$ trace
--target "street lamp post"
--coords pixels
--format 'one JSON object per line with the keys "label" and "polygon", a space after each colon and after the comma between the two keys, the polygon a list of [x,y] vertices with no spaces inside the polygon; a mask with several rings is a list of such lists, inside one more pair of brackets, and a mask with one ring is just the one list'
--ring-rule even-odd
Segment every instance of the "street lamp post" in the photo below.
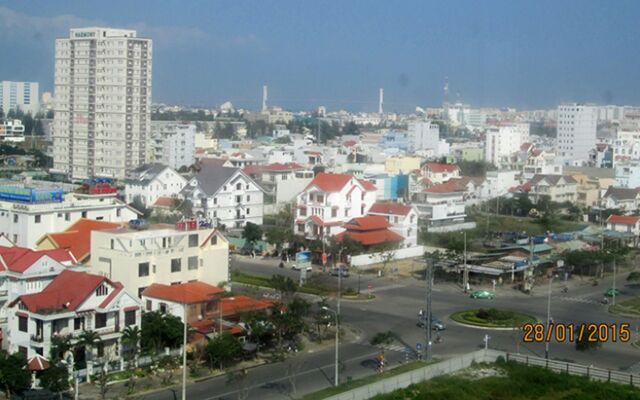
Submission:
{"label": "street lamp post", "polygon": [[431,341],[432,321],[431,296],[432,288],[432,263],[430,258],[425,258],[425,265],[426,267],[425,271],[426,291],[426,299],[425,331],[426,340],[425,353],[426,351],[425,358],[428,361],[430,361],[432,357],[432,339]]}
{"label": "street lamp post", "polygon": [[339,386],[339,322],[338,313],[328,307],[324,306],[321,308],[325,311],[330,312],[334,314],[335,320],[335,365],[334,386]]}
{"label": "street lamp post", "polygon": [[613,271],[612,296],[612,305],[615,306],[616,296],[616,261],[614,256],[613,263]]}
{"label": "street lamp post", "polygon": [[[549,278],[548,290],[547,309],[547,317],[546,322],[547,328],[546,326],[547,331],[549,331],[551,322],[551,287],[553,280],[555,277],[555,275],[550,275]],[[550,347],[549,341],[545,340],[545,359],[549,359],[549,345]]]}
{"label": "street lamp post", "polygon": [[187,305],[185,302],[183,305],[183,352],[182,369],[183,367],[182,376],[182,400],[187,400],[186,394],[187,366],[187,354],[186,356],[187,350]]}
{"label": "street lamp post", "polygon": [[464,293],[468,293],[468,280],[469,276],[468,276],[467,255],[467,248],[466,231],[463,232],[464,242],[463,256],[464,264],[463,279]]}

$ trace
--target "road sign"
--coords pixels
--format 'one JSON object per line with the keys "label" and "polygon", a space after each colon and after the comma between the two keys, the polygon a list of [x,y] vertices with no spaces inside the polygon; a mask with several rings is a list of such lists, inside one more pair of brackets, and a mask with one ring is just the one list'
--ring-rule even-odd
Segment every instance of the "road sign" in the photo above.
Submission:
{"label": "road sign", "polygon": [[421,351],[422,347],[422,344],[421,343],[417,343],[416,345],[416,349],[417,351]]}
{"label": "road sign", "polygon": [[296,261],[297,267],[301,270],[306,270],[307,268],[311,266],[311,261],[312,255],[310,251],[304,251],[296,253]]}

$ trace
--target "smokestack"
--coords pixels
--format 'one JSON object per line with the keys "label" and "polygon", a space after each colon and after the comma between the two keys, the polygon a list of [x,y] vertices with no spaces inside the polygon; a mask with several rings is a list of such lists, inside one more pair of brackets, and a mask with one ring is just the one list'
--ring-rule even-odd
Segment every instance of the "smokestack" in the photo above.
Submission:
{"label": "smokestack", "polygon": [[379,114],[383,114],[383,108],[384,92],[383,88],[380,88],[379,91],[379,107],[378,112]]}
{"label": "smokestack", "polygon": [[264,84],[263,89],[262,108],[262,112],[266,112],[267,110],[268,91],[268,86]]}

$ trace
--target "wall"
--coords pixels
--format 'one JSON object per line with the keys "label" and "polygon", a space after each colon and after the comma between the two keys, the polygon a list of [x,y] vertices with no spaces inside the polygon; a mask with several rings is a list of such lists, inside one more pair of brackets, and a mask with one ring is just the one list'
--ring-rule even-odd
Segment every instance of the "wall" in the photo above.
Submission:
{"label": "wall", "polygon": [[[360,267],[369,266],[373,264],[380,263],[382,262],[382,253],[373,253],[369,254],[365,254],[351,257],[351,266]],[[415,257],[419,257],[423,256],[424,252],[423,246],[417,246],[413,247],[395,250],[395,255],[394,260],[397,260]]]}

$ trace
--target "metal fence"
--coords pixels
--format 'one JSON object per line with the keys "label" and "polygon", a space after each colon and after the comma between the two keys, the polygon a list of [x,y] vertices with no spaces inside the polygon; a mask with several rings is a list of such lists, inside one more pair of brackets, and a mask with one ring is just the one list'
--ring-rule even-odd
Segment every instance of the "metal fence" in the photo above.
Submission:
{"label": "metal fence", "polygon": [[378,395],[387,393],[440,376],[449,374],[470,367],[472,363],[487,362],[495,362],[500,356],[507,361],[519,362],[527,365],[544,367],[554,371],[579,376],[583,376],[594,380],[610,382],[635,386],[640,386],[640,375],[573,363],[553,360],[548,360],[544,358],[510,353],[490,349],[478,351],[455,357],[411,371],[391,377],[326,398],[336,400],[359,400],[368,399]]}

